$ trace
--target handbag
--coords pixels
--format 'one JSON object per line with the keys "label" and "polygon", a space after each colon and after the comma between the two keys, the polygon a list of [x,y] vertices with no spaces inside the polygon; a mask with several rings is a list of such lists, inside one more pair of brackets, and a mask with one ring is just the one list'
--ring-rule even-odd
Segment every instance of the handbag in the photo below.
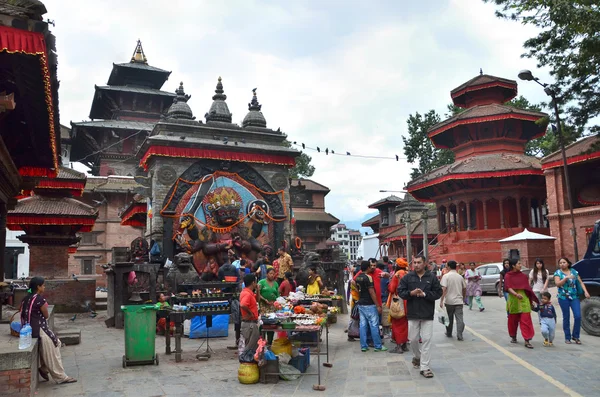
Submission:
{"label": "handbag", "polygon": [[585,293],[579,279],[576,279],[576,283],[577,295],[580,300],[584,300],[585,298]]}
{"label": "handbag", "polygon": [[406,314],[404,308],[404,302],[398,295],[394,295],[391,302],[390,307],[390,317],[394,319],[399,319],[404,318]]}
{"label": "handbag", "polygon": [[359,320],[360,318],[360,314],[358,306],[359,306],[356,302],[353,307],[351,312],[351,316],[350,317],[355,320]]}

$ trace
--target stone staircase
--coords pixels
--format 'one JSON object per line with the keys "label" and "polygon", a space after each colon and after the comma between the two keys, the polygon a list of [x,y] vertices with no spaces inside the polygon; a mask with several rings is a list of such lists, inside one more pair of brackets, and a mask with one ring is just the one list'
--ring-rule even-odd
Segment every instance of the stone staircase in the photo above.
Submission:
{"label": "stone staircase", "polygon": [[96,311],[100,311],[107,310],[107,293],[105,292],[96,291],[95,308]]}

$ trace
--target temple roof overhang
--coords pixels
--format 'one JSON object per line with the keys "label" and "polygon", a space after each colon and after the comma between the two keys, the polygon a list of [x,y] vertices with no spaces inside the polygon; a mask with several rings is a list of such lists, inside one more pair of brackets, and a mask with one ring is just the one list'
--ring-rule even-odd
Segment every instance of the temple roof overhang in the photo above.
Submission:
{"label": "temple roof overhang", "polygon": [[378,225],[380,221],[380,215],[378,214],[365,221],[360,225],[363,227],[369,227],[374,225]]}
{"label": "temple roof overhang", "polygon": [[[567,146],[565,150],[568,165],[594,160],[600,159],[600,136],[594,135],[582,139]],[[559,150],[541,159],[542,168],[543,170],[555,168],[563,166],[562,155],[560,150]]]}
{"label": "temple roof overhang", "polygon": [[161,88],[169,77],[172,72],[143,63],[135,62],[129,62],[127,63],[113,64],[113,68],[107,83],[110,86],[120,86],[135,82],[146,85],[150,88],[157,89]]}
{"label": "temple roof overhang", "polygon": [[501,96],[501,101],[506,102],[512,100],[517,94],[517,82],[513,80],[503,78],[484,74],[481,74],[462,84],[451,91],[451,96],[455,105],[461,107],[468,107],[469,96],[481,95],[481,91],[485,90],[498,92]]}
{"label": "temple roof overhang", "polygon": [[[93,99],[89,117],[91,119],[109,119],[112,117],[111,113],[115,111],[119,110],[119,105],[115,102],[115,98],[110,96],[111,94],[128,93],[140,95],[150,96],[155,98],[158,97],[163,103],[163,109],[167,109],[171,104],[175,95],[174,93],[152,88],[134,85],[114,86],[99,86],[95,85],[95,93]],[[106,109],[104,105],[108,105],[110,109]]]}
{"label": "temple roof overhang", "polygon": [[[451,148],[456,146],[453,137],[457,129],[467,125],[488,123],[511,120],[517,121],[522,123],[522,130],[520,136],[514,136],[515,139],[520,139],[524,142],[531,140],[544,135],[546,131],[547,123],[546,113],[518,109],[509,106],[498,104],[489,104],[470,108],[458,114],[431,127],[428,132],[428,136],[436,147],[441,148]],[[469,140],[486,139],[486,137],[469,137]],[[511,129],[515,129],[513,125],[506,133],[515,133]]]}
{"label": "temple roof overhang", "polygon": [[[0,121],[0,132],[12,159],[22,177],[34,177],[56,176],[59,162],[60,128],[58,117],[58,81],[56,75],[56,56],[49,57],[48,52],[52,47],[47,48],[47,43],[54,38],[47,29],[47,24],[40,22],[45,28],[43,32],[33,32],[0,25],[0,92],[14,95],[15,109],[7,113]],[[36,13],[44,11],[42,4],[39,8],[35,2],[31,2],[33,7],[30,11]]]}
{"label": "temple roof overhang", "polygon": [[145,227],[147,221],[148,207],[146,202],[141,201],[145,199],[140,199],[136,200],[132,200],[128,205],[119,215],[121,219],[120,224],[125,226],[140,227]]}
{"label": "temple roof overhang", "polygon": [[[540,160],[534,157],[523,154],[507,153],[492,153],[459,159],[452,164],[440,167],[409,182],[406,190],[419,201],[434,201],[436,196],[457,191],[466,191],[471,188],[477,188],[502,187],[517,183],[513,178],[526,178],[522,183],[532,186],[538,185],[543,186],[544,182],[543,172],[541,168]],[[500,182],[504,179],[504,183]]]}
{"label": "temple roof overhang", "polygon": [[54,178],[42,178],[34,188],[35,191],[58,192],[67,192],[67,194],[78,197],[82,195],[86,184],[87,177],[84,173],[65,167],[61,166],[56,177]]}
{"label": "temple roof overhang", "polygon": [[91,231],[98,216],[98,210],[88,205],[74,199],[63,197],[55,197],[36,195],[19,201],[14,209],[8,212],[6,227],[10,230],[23,230],[28,227],[35,226],[74,226],[80,228],[79,231]]}
{"label": "temple roof overhang", "polygon": [[201,137],[175,136],[156,135],[147,138],[138,153],[140,159],[140,166],[147,170],[149,161],[155,157],[210,159],[281,165],[291,167],[295,166],[295,158],[300,155],[299,151],[283,146],[271,145],[252,142],[243,143],[210,139]]}
{"label": "temple roof overhang", "polygon": [[322,211],[305,211],[296,210],[294,213],[294,217],[297,222],[314,222],[323,223],[331,225],[337,224],[340,220],[334,216],[326,212]]}
{"label": "temple roof overhang", "polygon": [[403,199],[394,195],[389,196],[381,199],[369,205],[368,208],[376,209],[382,206],[389,205],[397,205],[401,203]]}

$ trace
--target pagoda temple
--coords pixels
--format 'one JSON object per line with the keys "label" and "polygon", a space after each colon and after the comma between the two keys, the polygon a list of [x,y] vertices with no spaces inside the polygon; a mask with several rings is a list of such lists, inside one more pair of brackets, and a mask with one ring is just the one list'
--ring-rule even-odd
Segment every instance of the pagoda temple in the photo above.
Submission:
{"label": "pagoda temple", "polygon": [[114,64],[106,85],[96,86],[89,117],[92,121],[71,122],[72,147],[70,156],[72,162],[80,162],[90,167],[93,175],[107,176],[112,175],[134,175],[139,162],[135,158],[138,149],[155,124],[172,104],[175,93],[160,90],[168,78],[171,72],[150,65],[139,40],[129,62]]}
{"label": "pagoda temple", "polygon": [[435,203],[440,234],[437,240],[437,245],[429,250],[431,259],[449,258],[463,262],[498,262],[510,253],[502,252],[498,240],[522,231],[525,227],[534,232],[548,235],[545,180],[539,159],[524,154],[526,142],[544,135],[546,128],[544,113],[514,108],[505,104],[517,95],[517,81],[481,74],[451,91],[452,103],[466,110],[432,127],[428,132],[428,136],[436,147],[452,150],[456,160],[451,164],[440,167],[409,182],[406,188],[409,193],[419,201]]}

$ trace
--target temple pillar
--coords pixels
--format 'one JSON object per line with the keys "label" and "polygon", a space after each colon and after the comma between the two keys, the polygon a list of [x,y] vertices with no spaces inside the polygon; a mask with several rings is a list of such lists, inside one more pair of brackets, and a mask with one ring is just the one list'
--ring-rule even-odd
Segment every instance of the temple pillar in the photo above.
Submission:
{"label": "temple pillar", "polygon": [[504,218],[503,207],[503,203],[504,199],[502,198],[500,199],[499,200],[499,204],[500,222],[500,228],[503,229],[504,227]]}
{"label": "temple pillar", "polygon": [[483,204],[483,214],[484,230],[487,230],[488,227],[487,222],[487,199],[484,198],[482,202]]}
{"label": "temple pillar", "polygon": [[456,211],[457,227],[457,231],[461,231],[462,230],[461,211],[460,206],[460,202],[456,207]]}
{"label": "temple pillar", "polygon": [[542,201],[538,199],[538,205],[537,209],[538,215],[538,227],[544,227],[542,205],[541,206]]}
{"label": "temple pillar", "polygon": [[533,222],[531,214],[531,209],[532,211],[531,204],[531,198],[529,197],[526,198],[527,212],[527,217],[526,222],[528,225],[528,227],[533,227]]}
{"label": "temple pillar", "polygon": [[517,217],[518,223],[518,227],[521,228],[523,227],[522,221],[521,208],[521,197],[517,195],[516,200]]}
{"label": "temple pillar", "polygon": [[450,226],[451,222],[450,215],[450,206],[449,204],[446,208],[446,219],[447,217],[446,232],[449,233],[450,233]]}
{"label": "temple pillar", "polygon": [[467,226],[466,230],[469,231],[471,230],[471,215],[470,206],[470,202],[466,203],[467,224]]}

